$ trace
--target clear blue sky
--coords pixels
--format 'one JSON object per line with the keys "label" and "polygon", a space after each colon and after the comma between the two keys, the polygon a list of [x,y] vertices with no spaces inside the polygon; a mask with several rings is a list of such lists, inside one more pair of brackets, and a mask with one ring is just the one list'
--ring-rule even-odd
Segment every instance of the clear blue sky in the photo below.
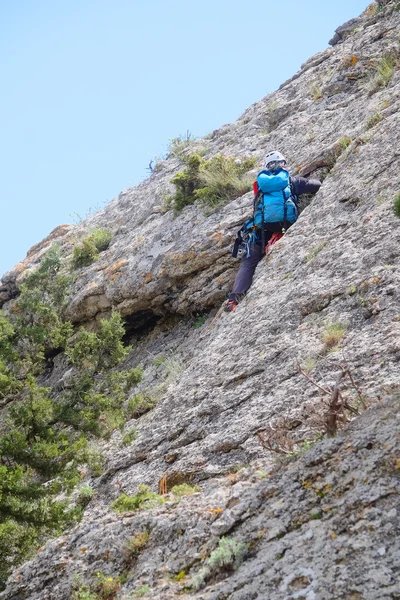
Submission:
{"label": "clear blue sky", "polygon": [[327,47],[336,27],[365,10],[369,0],[288,0],[282,3],[269,0],[202,0],[196,3],[185,0],[157,0],[147,3],[142,0],[0,0],[0,43],[2,92],[0,96],[1,141],[0,172],[1,199],[0,276],[25,256],[30,246],[42,239],[57,225],[74,221],[73,212],[84,216],[91,207],[101,207],[125,188],[135,185],[147,176],[146,169],[152,157],[165,153],[168,139],[190,130],[193,135],[202,136],[222,125],[237,119],[249,105],[274,90],[300,68],[301,63]]}

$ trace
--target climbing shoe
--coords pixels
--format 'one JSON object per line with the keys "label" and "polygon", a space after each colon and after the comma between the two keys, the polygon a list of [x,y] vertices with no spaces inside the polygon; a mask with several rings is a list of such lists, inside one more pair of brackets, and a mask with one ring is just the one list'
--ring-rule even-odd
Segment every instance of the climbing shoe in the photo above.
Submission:
{"label": "climbing shoe", "polygon": [[224,307],[224,311],[227,312],[233,312],[237,306],[238,305],[238,301],[236,299],[232,299],[227,301]]}

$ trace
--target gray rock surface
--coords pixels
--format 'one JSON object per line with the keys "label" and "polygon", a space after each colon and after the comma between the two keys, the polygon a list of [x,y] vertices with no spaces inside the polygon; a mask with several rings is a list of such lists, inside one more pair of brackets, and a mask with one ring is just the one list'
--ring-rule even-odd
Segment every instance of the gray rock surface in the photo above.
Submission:
{"label": "gray rock surface", "polygon": [[[36,266],[56,238],[66,258],[72,254],[74,244],[96,226],[108,226],[113,232],[112,244],[93,265],[80,269],[68,309],[74,323],[90,323],[117,308],[126,317],[135,342],[127,364],[144,366],[145,378],[138,389],[148,389],[160,398],[153,410],[128,424],[137,428],[138,438],[128,447],[122,447],[119,432],[103,447],[107,460],[104,475],[90,482],[97,491],[77,528],[46,544],[30,562],[15,570],[0,600],[71,599],[74,574],[90,585],[99,571],[111,577],[129,573],[116,597],[128,599],[143,585],[149,586],[148,598],[247,599],[367,600],[399,598],[398,495],[399,456],[400,322],[399,282],[400,220],[393,215],[393,199],[400,191],[399,163],[400,153],[400,73],[397,67],[386,87],[376,86],[377,64],[386,53],[400,55],[398,2],[390,1],[378,11],[367,9],[333,47],[316,55],[276,91],[247,109],[237,122],[218,129],[197,144],[206,146],[207,157],[220,153],[236,157],[263,156],[265,151],[278,147],[287,158],[292,173],[325,177],[320,191],[304,209],[298,221],[258,267],[252,289],[233,314],[217,313],[239,265],[229,254],[238,226],[248,214],[252,199],[249,193],[206,217],[197,205],[188,207],[177,217],[160,209],[172,176],[181,168],[177,159],[170,157],[142,184],[122,193],[103,210],[79,225],[58,228],[2,279],[0,301],[8,311],[26,271]],[[132,494],[144,482],[156,492],[161,480],[170,490],[175,481],[199,483],[201,491],[177,503],[172,497],[161,507],[119,517],[109,507],[122,491]],[[188,591],[190,583],[224,535],[250,544],[247,558],[236,571],[223,570],[206,580],[199,592]],[[347,372],[338,385],[353,411],[344,411],[348,426],[338,437],[319,442],[304,455],[280,463],[276,458],[300,449],[325,428],[331,394],[343,369]],[[148,543],[136,560],[127,561],[123,545],[129,537],[146,529],[151,533]],[[325,341],[331,325],[341,325],[342,337],[332,349]],[[53,383],[66,375],[58,362],[49,378]],[[209,315],[203,327],[193,327],[198,313]],[[175,578],[182,570],[186,572],[180,583]]]}

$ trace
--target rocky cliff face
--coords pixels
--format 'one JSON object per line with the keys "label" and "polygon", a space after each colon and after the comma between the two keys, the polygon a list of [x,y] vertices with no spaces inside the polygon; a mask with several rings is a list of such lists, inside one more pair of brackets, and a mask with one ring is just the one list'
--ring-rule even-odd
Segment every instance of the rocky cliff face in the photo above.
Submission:
{"label": "rocky cliff face", "polygon": [[[262,158],[266,150],[277,148],[287,157],[291,172],[324,178],[322,187],[295,224],[258,267],[253,287],[233,314],[218,313],[239,264],[229,254],[237,228],[249,213],[251,194],[244,195],[207,217],[196,204],[175,215],[161,206],[171,178],[182,166],[173,156],[158,164],[155,172],[138,187],[123,192],[104,209],[80,225],[59,227],[1,280],[0,299],[7,312],[26,271],[35,267],[55,239],[67,259],[76,243],[94,227],[105,226],[112,230],[112,243],[94,264],[79,270],[68,308],[71,321],[91,325],[117,308],[126,319],[128,335],[135,345],[127,364],[144,366],[145,378],[140,387],[157,395],[157,406],[134,422],[139,437],[128,447],[123,447],[118,431],[103,448],[108,460],[103,475],[90,481],[96,492],[79,526],[43,547],[32,560],[13,572],[1,600],[88,598],[99,571],[109,578],[115,589],[103,598],[193,598],[214,600],[283,599],[379,599],[400,598],[398,522],[400,338],[400,250],[399,219],[394,216],[393,199],[400,192],[399,159],[400,137],[399,2],[393,1],[370,5],[362,15],[337,29],[330,48],[316,55],[276,91],[249,108],[237,122],[220,128],[198,143],[206,148],[206,158],[215,155]],[[142,483],[156,491],[169,492],[176,483],[197,484],[200,491],[179,501],[171,495],[158,507],[117,516],[109,506],[121,493],[135,494]],[[303,452],[325,430],[338,410],[338,421],[350,423],[335,438],[322,440]],[[126,541],[147,530],[149,536],[140,552],[127,555]],[[220,559],[222,535],[237,544],[227,559]],[[64,376],[64,365],[56,360],[47,381],[56,382]]]}

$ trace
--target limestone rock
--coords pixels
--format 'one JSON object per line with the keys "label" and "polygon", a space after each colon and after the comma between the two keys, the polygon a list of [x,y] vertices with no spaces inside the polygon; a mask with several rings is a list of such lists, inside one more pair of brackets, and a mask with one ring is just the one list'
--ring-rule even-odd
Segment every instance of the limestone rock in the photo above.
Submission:
{"label": "limestone rock", "polygon": [[[251,211],[251,193],[206,216],[196,204],[177,215],[159,212],[172,177],[182,166],[170,156],[140,186],[123,192],[103,210],[57,238],[65,259],[72,255],[74,245],[96,226],[111,228],[111,245],[94,264],[79,270],[67,311],[72,321],[93,326],[98,318],[117,308],[124,315],[133,346],[127,365],[143,365],[145,377],[139,388],[158,392],[158,402],[151,411],[127,424],[136,427],[138,436],[129,448],[122,446],[119,431],[102,447],[107,459],[103,475],[90,481],[97,491],[80,524],[40,550],[33,559],[14,571],[0,600],[70,600],[74,574],[89,586],[99,571],[110,577],[129,574],[116,598],[130,598],[141,586],[149,586],[148,598],[161,599],[192,597],[204,600],[291,599],[393,599],[399,597],[398,444],[400,372],[400,220],[393,215],[393,199],[399,193],[400,81],[398,67],[385,86],[369,86],[377,73],[376,64],[388,50],[400,56],[398,36],[400,13],[391,1],[375,15],[367,11],[341,31],[340,43],[308,60],[294,77],[261,101],[250,106],[235,124],[225,125],[202,141],[209,157],[219,153],[235,157],[256,156],[260,164],[266,151],[277,147],[287,158],[291,172],[325,179],[317,196],[306,201],[300,218],[258,266],[252,288],[233,314],[217,312],[239,265],[229,253],[238,226]],[[169,490],[177,480],[198,484],[202,490],[178,503],[171,497],[160,507],[120,517],[109,506],[122,491],[132,495],[143,482],[157,492],[161,483]],[[250,544],[248,556],[237,570],[223,570],[204,579],[201,590],[188,592],[190,584],[218,543],[219,535]],[[338,436],[318,442],[306,453],[300,451],[326,429],[329,399],[338,387],[351,408],[340,417],[348,424]],[[2,279],[0,302],[9,311],[25,270],[36,267],[51,241],[45,242]],[[127,564],[125,540],[147,528],[150,542],[139,556]],[[67,366],[55,359],[53,372],[46,375],[52,384],[68,379]],[[332,325],[343,331],[335,346],[327,344],[326,339]],[[199,313],[206,322],[199,326]]]}

